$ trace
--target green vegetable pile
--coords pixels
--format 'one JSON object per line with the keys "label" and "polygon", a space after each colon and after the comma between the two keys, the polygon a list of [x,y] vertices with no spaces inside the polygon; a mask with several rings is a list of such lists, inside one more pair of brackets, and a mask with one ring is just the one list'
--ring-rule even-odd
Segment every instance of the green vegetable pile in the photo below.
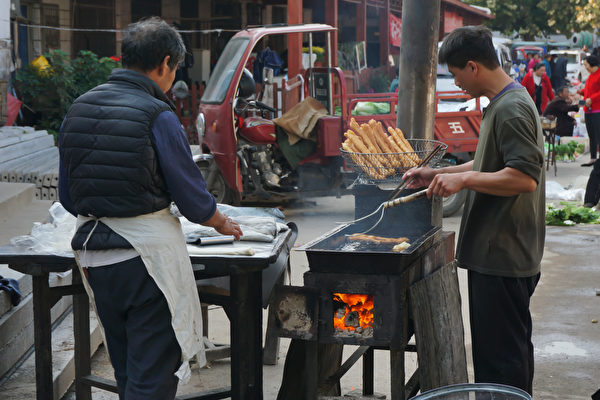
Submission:
{"label": "green vegetable pile", "polygon": [[[584,144],[579,144],[573,140],[568,143],[563,143],[556,146],[556,159],[564,161],[574,161],[578,155],[583,153],[585,149]],[[547,151],[549,145],[546,143],[545,145]]]}
{"label": "green vegetable pile", "polygon": [[356,106],[350,114],[358,116],[363,116],[383,114],[390,114],[390,103],[382,102],[358,102]]}
{"label": "green vegetable pile", "polygon": [[562,208],[556,208],[551,205],[547,205],[546,216],[546,225],[563,226],[568,226],[581,223],[589,223],[600,224],[600,212],[597,212],[590,208],[580,206],[567,202],[561,202]]}

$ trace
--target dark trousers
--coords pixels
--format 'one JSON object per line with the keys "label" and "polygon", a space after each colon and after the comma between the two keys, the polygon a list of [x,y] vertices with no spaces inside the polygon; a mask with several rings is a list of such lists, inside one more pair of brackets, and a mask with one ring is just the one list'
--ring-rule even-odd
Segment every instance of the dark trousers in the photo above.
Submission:
{"label": "dark trousers", "polygon": [[534,356],[532,340],[532,322],[529,308],[530,300],[541,274],[526,278],[509,278],[482,274],[468,270],[469,303],[475,383],[496,383],[510,385],[524,390],[531,394],[534,370]]}
{"label": "dark trousers", "polygon": [[590,159],[597,159],[597,149],[600,142],[600,113],[585,113],[585,121],[586,127],[588,134],[590,146]]}
{"label": "dark trousers", "polygon": [[584,199],[584,204],[589,204],[596,205],[600,200],[600,159],[598,159],[593,163],[593,168],[587,183]]}
{"label": "dark trousers", "polygon": [[120,400],[174,399],[177,389],[178,379],[174,374],[180,365],[181,351],[171,324],[171,316],[164,296],[148,273],[140,257],[108,266],[88,268],[88,279],[94,294],[97,311],[105,331],[108,350],[115,373]]}

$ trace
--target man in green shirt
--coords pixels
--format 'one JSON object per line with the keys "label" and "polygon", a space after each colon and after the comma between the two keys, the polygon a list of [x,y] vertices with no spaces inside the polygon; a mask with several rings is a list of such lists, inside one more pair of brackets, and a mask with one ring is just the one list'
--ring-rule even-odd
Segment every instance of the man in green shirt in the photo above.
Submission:
{"label": "man in green shirt", "polygon": [[507,384],[532,392],[533,366],[532,322],[528,305],[540,276],[540,265],[545,241],[545,186],[542,130],[535,105],[525,89],[511,79],[500,67],[494,50],[490,31],[482,27],[465,27],[457,29],[447,36],[439,51],[439,62],[447,65],[455,79],[455,83],[473,97],[487,96],[491,103],[483,112],[478,146],[473,161],[461,165],[438,169],[424,168],[409,170],[404,178],[415,177],[412,187],[428,186],[428,195],[449,196],[463,189],[468,190],[457,246],[457,258],[459,266],[468,269],[470,315],[475,381]]}

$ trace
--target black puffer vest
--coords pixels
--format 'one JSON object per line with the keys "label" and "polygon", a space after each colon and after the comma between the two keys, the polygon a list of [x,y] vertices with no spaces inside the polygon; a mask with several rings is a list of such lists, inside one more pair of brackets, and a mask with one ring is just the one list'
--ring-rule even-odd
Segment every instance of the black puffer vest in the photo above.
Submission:
{"label": "black puffer vest", "polygon": [[[132,217],[157,211],[169,206],[171,200],[159,167],[158,160],[152,144],[152,127],[154,119],[163,111],[173,110],[173,106],[156,83],[146,76],[131,70],[118,69],[113,72],[106,83],[87,92],[76,100],[65,117],[61,131],[60,153],[68,175],[69,193],[77,214],[99,217]],[[80,229],[73,241],[73,247],[78,249],[84,229]],[[125,247],[114,242],[114,246],[100,245],[99,249]],[[90,242],[87,249],[98,248]]]}

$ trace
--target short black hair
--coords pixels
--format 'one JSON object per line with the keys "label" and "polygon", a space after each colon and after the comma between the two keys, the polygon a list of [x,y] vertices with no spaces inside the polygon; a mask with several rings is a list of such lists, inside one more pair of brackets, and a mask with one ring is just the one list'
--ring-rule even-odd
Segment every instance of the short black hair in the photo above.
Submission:
{"label": "short black hair", "polygon": [[533,70],[536,71],[542,67],[545,67],[545,64],[542,62],[538,62],[540,63],[536,63],[533,67]]}
{"label": "short black hair", "polygon": [[600,60],[597,56],[593,55],[590,55],[585,58],[585,59],[591,67],[599,66]]}
{"label": "short black hair", "polygon": [[445,64],[462,69],[465,67],[468,61],[472,61],[479,62],[487,68],[492,70],[500,66],[493,44],[491,30],[482,26],[465,26],[454,30],[445,38],[438,54],[438,59],[440,64]]}
{"label": "short black hair", "polygon": [[121,52],[122,56],[122,63],[125,68],[133,68],[145,71],[149,71],[159,66],[166,56],[171,56],[167,64],[171,70],[175,69],[185,56],[186,49],[180,34],[163,20],[157,17],[151,17],[129,25],[127,30],[122,40]]}
{"label": "short black hair", "polygon": [[569,87],[567,85],[563,85],[559,87],[556,92],[558,94],[562,93],[565,89],[569,89]]}

